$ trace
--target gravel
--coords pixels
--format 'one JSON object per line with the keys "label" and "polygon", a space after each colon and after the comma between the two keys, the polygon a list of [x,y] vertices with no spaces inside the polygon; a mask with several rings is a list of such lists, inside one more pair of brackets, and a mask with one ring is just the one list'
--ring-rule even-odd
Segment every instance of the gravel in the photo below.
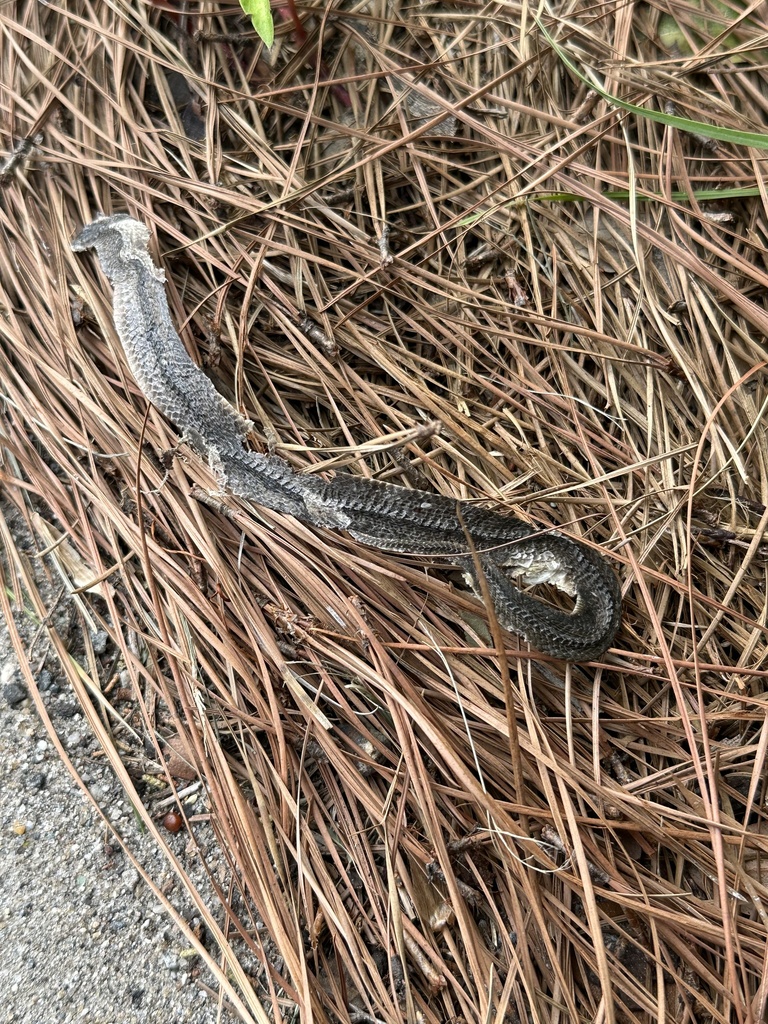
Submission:
{"label": "gravel", "polygon": [[[205,988],[215,984],[120,847],[66,769],[39,718],[18,671],[6,624],[0,620],[0,949],[0,1023],[5,1024],[68,1024],[78,1022],[113,1024],[171,1024],[181,1022],[230,1024],[234,1019]],[[150,836],[140,830],[138,821],[94,741],[72,694],[48,667],[37,677],[49,714],[69,756],[94,797],[152,878],[194,928],[198,924],[193,906]],[[200,890],[210,895],[209,905],[216,906],[203,865],[189,845],[185,830],[167,839]],[[206,825],[196,827],[196,836],[210,866],[222,862],[214,835]],[[108,650],[109,637],[93,637],[95,649]],[[35,627],[18,620],[30,640]]]}

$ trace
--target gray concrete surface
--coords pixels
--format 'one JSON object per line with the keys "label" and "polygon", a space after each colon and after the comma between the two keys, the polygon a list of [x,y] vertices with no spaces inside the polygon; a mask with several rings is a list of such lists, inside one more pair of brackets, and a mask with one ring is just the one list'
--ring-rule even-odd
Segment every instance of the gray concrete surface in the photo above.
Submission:
{"label": "gray concrete surface", "polygon": [[[232,1022],[235,1018],[219,1010],[217,998],[205,990],[214,983],[163,908],[120,849],[62,763],[24,689],[5,623],[0,619],[0,951],[0,1024],[156,1024]],[[143,833],[121,789],[94,743],[74,697],[53,669],[40,676],[45,704],[67,751],[91,791],[159,887],[193,926],[197,924],[190,902],[149,835]],[[201,891],[210,893],[202,863],[189,848],[184,830],[168,838]],[[204,824],[196,834],[210,862],[221,863],[213,832]],[[31,639],[34,623],[18,621]]]}

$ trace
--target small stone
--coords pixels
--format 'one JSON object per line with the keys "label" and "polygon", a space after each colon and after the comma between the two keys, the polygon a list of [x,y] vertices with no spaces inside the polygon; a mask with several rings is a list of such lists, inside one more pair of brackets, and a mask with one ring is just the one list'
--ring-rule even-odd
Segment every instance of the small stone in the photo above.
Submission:
{"label": "small stone", "polygon": [[165,967],[172,973],[177,973],[180,969],[181,965],[178,957],[173,953],[169,953],[164,955],[162,959]]}
{"label": "small stone", "polygon": [[44,772],[32,772],[27,778],[27,787],[30,791],[35,792],[44,789],[47,783],[47,778]]}
{"label": "small stone", "polygon": [[36,680],[38,688],[41,692],[46,692],[52,688],[54,681],[51,672],[44,668],[38,675]]}
{"label": "small stone", "polygon": [[12,658],[4,662],[0,667],[0,685],[5,685],[10,682],[17,673],[17,662]]}
{"label": "small stone", "polygon": [[126,869],[121,876],[121,881],[124,888],[130,891],[134,891],[140,880],[139,872],[134,868],[131,867]]}
{"label": "small stone", "polygon": [[94,652],[98,657],[105,653],[109,639],[109,634],[103,630],[98,630],[92,635],[91,640]]}
{"label": "small stone", "polygon": [[24,701],[27,696],[27,691],[20,683],[11,683],[3,688],[3,696],[10,707],[15,707]]}

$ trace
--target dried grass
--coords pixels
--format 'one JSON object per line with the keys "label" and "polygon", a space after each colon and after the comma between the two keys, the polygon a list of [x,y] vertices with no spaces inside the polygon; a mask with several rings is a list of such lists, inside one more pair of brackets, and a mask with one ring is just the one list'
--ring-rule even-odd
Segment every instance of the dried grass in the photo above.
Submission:
{"label": "dried grass", "polygon": [[[205,911],[222,993],[244,1020],[310,1020],[761,1021],[766,1007],[766,594],[768,452],[765,448],[768,208],[761,152],[719,145],[617,111],[564,68],[524,3],[484,6],[387,3],[302,7],[306,40],[281,18],[270,65],[232,6],[72,3],[0,6],[1,102],[5,150],[20,138],[42,136],[6,173],[0,200],[4,489],[39,539],[38,553],[19,551],[5,522],[4,610],[30,608],[144,821],[163,840],[134,780],[150,770],[183,787],[161,755],[147,763],[141,736],[188,759],[207,787],[211,815],[232,869],[219,883],[226,923]],[[128,210],[155,230],[174,314],[191,352],[257,425],[254,444],[270,444],[299,470],[345,468],[466,498],[485,498],[604,547],[626,584],[621,647],[600,666],[568,669],[492,636],[482,609],[450,573],[376,551],[226,498],[199,500],[215,486],[209,472],[144,400],[127,371],[110,319],[110,289],[93,265],[70,254],[67,240],[98,211]],[[763,8],[756,8],[723,37],[747,55],[738,63],[702,38],[697,4],[671,8],[699,52],[687,58],[658,45],[659,11],[653,7],[567,4],[544,23],[577,64],[600,72],[608,90],[631,102],[735,128],[759,130],[767,115]],[[43,550],[68,578],[86,652],[75,658],[57,634],[28,566]],[[113,710],[87,635],[94,624],[109,630],[133,689]],[[760,196],[717,202],[681,201],[674,192],[760,186]]]}

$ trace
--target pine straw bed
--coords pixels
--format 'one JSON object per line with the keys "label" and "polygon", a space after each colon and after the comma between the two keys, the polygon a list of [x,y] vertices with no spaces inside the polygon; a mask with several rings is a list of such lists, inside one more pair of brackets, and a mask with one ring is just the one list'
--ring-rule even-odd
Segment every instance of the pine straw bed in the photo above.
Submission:
{"label": "pine straw bed", "polygon": [[[3,489],[36,535],[38,553],[19,551],[5,522],[4,612],[27,607],[48,631],[48,663],[67,676],[137,811],[163,844],[146,773],[181,789],[198,776],[230,867],[197,950],[213,963],[224,998],[244,1019],[484,1021],[759,1021],[766,1007],[765,757],[766,747],[766,379],[765,196],[702,204],[674,192],[760,184],[761,153],[712,143],[615,110],[563,65],[525,3],[487,6],[380,3],[304,7],[305,39],[283,10],[270,65],[234,8],[69,2],[0,6],[4,146],[36,138],[4,172],[2,197]],[[71,254],[68,239],[98,211],[127,210],[153,227],[175,317],[189,350],[256,424],[253,441],[312,473],[343,469],[470,499],[491,499],[546,529],[555,525],[602,548],[622,577],[626,598],[620,646],[599,665],[566,668],[501,635],[454,572],[377,551],[212,493],[216,482],[130,380],[110,319],[110,289],[92,261]],[[696,8],[674,5],[679,26],[702,51],[694,59],[660,49],[655,8],[570,5],[545,18],[548,33],[625,100],[731,127],[758,129],[765,120],[766,74],[748,43],[768,28],[753,12],[730,36],[748,56],[724,61],[697,36]],[[76,658],[56,632],[29,568],[42,551],[47,572],[64,571],[85,647]],[[113,686],[88,641],[93,625],[109,630],[131,688]]]}

